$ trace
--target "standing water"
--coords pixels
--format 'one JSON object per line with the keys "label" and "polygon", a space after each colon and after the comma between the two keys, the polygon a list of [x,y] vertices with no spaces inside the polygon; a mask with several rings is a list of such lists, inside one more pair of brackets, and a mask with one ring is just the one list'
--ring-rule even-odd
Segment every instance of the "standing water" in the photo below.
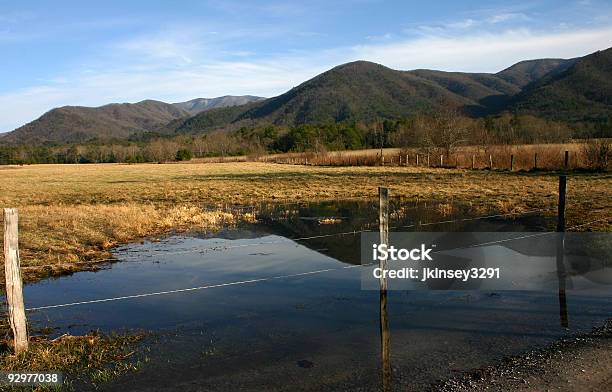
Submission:
{"label": "standing water", "polygon": [[[350,201],[344,202],[258,207],[259,223],[210,234],[192,233],[121,247],[114,252],[118,262],[103,271],[78,273],[58,279],[51,279],[25,287],[26,308],[80,302],[150,293],[169,292],[164,294],[38,310],[28,314],[34,328],[53,327],[56,334],[100,331],[153,330],[154,339],[147,343],[149,360],[142,370],[102,386],[102,390],[133,391],[198,390],[228,391],[237,390],[335,390],[368,391],[381,389],[379,292],[361,290],[360,235],[352,232],[378,229],[376,203]],[[387,304],[391,344],[392,386],[393,390],[419,390],[439,380],[551,342],[559,337],[592,329],[612,314],[609,288],[568,295],[569,328],[560,325],[558,296],[549,292],[493,291],[389,291]],[[394,202],[390,225],[398,231],[420,230],[416,223],[447,222],[427,226],[426,231],[543,231],[552,223],[536,215],[513,220],[495,218],[446,222],[465,217],[461,207]],[[189,288],[199,288],[191,291],[176,291]]]}

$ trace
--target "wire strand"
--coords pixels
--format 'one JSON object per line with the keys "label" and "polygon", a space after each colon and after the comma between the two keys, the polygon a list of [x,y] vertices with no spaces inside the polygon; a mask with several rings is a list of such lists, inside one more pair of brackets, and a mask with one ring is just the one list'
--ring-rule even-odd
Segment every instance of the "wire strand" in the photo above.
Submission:
{"label": "wire strand", "polygon": [[138,298],[148,297],[201,290],[215,288],[240,285],[289,278],[312,275],[335,271],[350,269],[372,265],[373,263],[362,264],[346,266],[339,268],[334,268],[324,269],[299,273],[260,278],[224,283],[187,288],[163,291],[123,296],[75,302],[62,304],[50,305],[36,307],[26,308],[25,311],[34,311],[48,309],[59,308],[79,305],[99,303]]}

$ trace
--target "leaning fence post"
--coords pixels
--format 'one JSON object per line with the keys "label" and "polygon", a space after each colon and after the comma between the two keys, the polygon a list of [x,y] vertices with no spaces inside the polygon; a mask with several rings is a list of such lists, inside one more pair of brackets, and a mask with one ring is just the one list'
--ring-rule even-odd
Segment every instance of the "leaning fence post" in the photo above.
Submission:
{"label": "leaning fence post", "polygon": [[[380,279],[380,320],[381,342],[381,353],[382,367],[383,389],[384,392],[390,391],[391,387],[390,343],[389,324],[387,309],[387,281],[384,272],[387,268],[387,260],[384,258],[378,263],[383,272]],[[389,193],[388,188],[383,187],[379,187],[379,217],[380,239],[380,244],[389,244],[389,207],[388,203]]]}
{"label": "leaning fence post", "polygon": [[557,227],[556,231],[560,233],[557,236],[557,255],[556,259],[559,291],[558,294],[559,298],[560,320],[560,324],[564,327],[568,327],[567,303],[566,298],[566,273],[564,259],[565,213],[566,198],[567,178],[565,175],[559,176],[559,190],[558,213]]}
{"label": "leaning fence post", "polygon": [[23,297],[18,246],[18,214],[17,209],[9,208],[4,208],[4,249],[5,267],[6,293],[9,322],[11,329],[13,333],[15,353],[18,354],[28,349],[28,343],[27,324]]}

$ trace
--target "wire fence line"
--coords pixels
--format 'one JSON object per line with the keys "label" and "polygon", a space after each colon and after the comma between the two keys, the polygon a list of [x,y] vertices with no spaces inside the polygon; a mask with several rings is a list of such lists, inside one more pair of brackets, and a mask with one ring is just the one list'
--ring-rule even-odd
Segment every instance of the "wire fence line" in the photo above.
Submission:
{"label": "wire fence line", "polygon": [[[328,272],[339,271],[370,266],[377,263],[367,263],[333,268],[323,269],[298,273],[259,278],[200,286],[155,292],[90,300],[67,303],[26,308],[25,311],[35,311],[81,305],[109,302],[123,300],[157,296],[178,293],[189,292],[215,288],[244,285],[268,281],[321,274]],[[468,247],[474,247],[487,246],[523,239],[559,233],[555,232],[536,232],[538,233],[529,234],[522,236],[471,245]],[[604,221],[612,220],[611,216],[576,225],[566,228],[568,230]]]}

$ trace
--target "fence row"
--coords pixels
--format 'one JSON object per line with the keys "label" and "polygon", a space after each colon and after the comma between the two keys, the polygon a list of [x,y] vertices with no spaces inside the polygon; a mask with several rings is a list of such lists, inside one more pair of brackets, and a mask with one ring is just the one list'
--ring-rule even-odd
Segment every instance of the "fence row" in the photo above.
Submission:
{"label": "fence row", "polygon": [[531,152],[518,150],[512,153],[503,152],[483,153],[456,152],[451,154],[441,153],[406,152],[392,153],[386,153],[382,151],[374,154],[370,151],[358,152],[310,153],[292,154],[270,158],[261,158],[265,161],[283,164],[325,166],[401,166],[443,168],[457,168],[477,170],[522,170],[526,171],[537,170],[570,170],[577,169],[608,170],[612,161],[612,157],[609,151],[596,151],[591,154],[585,152],[568,150],[555,152],[548,151],[540,152]]}

